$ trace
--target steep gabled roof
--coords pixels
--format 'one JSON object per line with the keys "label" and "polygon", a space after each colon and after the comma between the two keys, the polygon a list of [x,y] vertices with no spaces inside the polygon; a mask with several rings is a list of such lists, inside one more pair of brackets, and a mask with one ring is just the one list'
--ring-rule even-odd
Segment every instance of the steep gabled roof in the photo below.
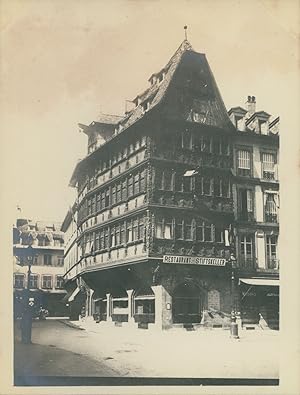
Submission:
{"label": "steep gabled roof", "polygon": [[[213,100],[209,99],[203,98],[202,102],[206,102],[205,106],[206,112],[212,114],[213,122],[209,123],[212,126],[222,127],[226,126],[231,127],[231,123],[229,119],[228,114],[212,72],[204,54],[196,53],[192,47],[188,40],[184,40],[169,61],[166,66],[161,69],[161,72],[164,71],[164,77],[162,81],[151,85],[150,87],[140,94],[135,97],[134,102],[139,98],[141,104],[142,104],[148,101],[147,109],[142,105],[137,106],[122,117],[116,116],[112,116],[112,120],[117,121],[114,125],[120,125],[119,133],[122,132],[140,119],[147,113],[156,107],[165,97],[169,87],[173,79],[175,73],[184,55],[193,54],[200,57],[199,63],[206,73],[206,77],[209,81],[212,87],[213,93]],[[70,181],[70,186],[75,186],[77,174],[80,170],[82,165],[98,151],[98,149],[91,153],[76,165]],[[107,141],[100,147],[102,147],[109,141]],[[204,103],[200,103],[200,107]],[[110,138],[114,138],[113,134]],[[109,117],[109,115],[104,115]]]}
{"label": "steep gabled roof", "polygon": [[[168,87],[171,81],[176,69],[179,64],[183,54],[187,51],[192,51],[193,49],[191,45],[188,40],[184,40],[164,68],[165,72],[165,76],[161,83],[153,84],[145,91],[134,99],[135,100],[139,97],[142,103],[151,98],[151,102],[149,103],[148,112],[152,109],[159,103],[166,93]],[[139,119],[144,115],[144,110],[141,106],[137,106],[129,115],[127,119],[124,123],[122,121],[123,128],[126,128],[131,125]]]}

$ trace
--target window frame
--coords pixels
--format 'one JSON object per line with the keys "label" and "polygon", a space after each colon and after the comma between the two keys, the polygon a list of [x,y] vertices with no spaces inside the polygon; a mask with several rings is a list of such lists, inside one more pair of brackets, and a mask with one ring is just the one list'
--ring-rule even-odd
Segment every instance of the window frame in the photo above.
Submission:
{"label": "window frame", "polygon": [[[43,289],[52,289],[53,287],[53,275],[51,274],[42,274],[41,287]],[[47,277],[49,277],[51,282],[51,286],[44,286],[44,279]],[[49,282],[49,279],[48,280]]]}

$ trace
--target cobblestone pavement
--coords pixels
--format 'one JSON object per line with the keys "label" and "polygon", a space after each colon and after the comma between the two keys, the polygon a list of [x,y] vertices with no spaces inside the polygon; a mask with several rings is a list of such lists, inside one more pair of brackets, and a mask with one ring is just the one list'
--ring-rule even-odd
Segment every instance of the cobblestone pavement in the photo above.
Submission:
{"label": "cobblestone pavement", "polygon": [[18,370],[26,355],[24,346],[32,349],[31,357],[33,366],[38,367],[36,374],[54,374],[57,370],[64,374],[70,374],[74,376],[97,375],[127,377],[191,377],[254,378],[279,378],[279,349],[278,344],[279,332],[273,331],[241,331],[240,340],[230,339],[229,332],[217,329],[204,331],[185,331],[181,329],[156,333],[148,330],[117,327],[108,327],[101,324],[85,324],[86,330],[78,330],[77,323],[73,323],[54,320],[41,322],[35,321],[33,325],[32,339],[33,345],[18,345],[18,329],[16,336],[17,343],[15,361],[15,366]]}

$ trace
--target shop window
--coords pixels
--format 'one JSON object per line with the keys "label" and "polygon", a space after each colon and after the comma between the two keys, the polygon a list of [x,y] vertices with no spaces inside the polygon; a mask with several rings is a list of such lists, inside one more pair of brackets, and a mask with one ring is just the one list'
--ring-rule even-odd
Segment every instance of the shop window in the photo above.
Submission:
{"label": "shop window", "polygon": [[57,275],[56,278],[55,288],[58,289],[63,289],[64,287],[64,281],[63,276]]}
{"label": "shop window", "polygon": [[45,254],[44,257],[44,265],[46,265],[51,266],[52,264],[52,256],[49,254]]}
{"label": "shop window", "polygon": [[145,299],[140,299],[139,301],[138,296],[135,300],[135,314],[137,315],[150,314],[154,314],[155,312],[155,303],[154,299],[146,299],[146,297],[143,298]]}
{"label": "shop window", "polygon": [[42,288],[45,289],[52,289],[52,275],[42,275]]}
{"label": "shop window", "polygon": [[238,150],[237,153],[237,174],[241,176],[250,176],[251,174],[251,158],[250,151],[248,150]]}
{"label": "shop window", "polygon": [[17,288],[24,288],[25,284],[25,275],[23,274],[15,274],[14,277],[14,287]]}

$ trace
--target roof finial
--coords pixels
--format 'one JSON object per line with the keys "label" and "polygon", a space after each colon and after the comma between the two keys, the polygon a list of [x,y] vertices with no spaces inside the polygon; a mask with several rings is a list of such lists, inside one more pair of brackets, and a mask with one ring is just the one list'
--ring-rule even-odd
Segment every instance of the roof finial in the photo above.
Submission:
{"label": "roof finial", "polygon": [[184,26],[185,34],[185,40],[187,40],[187,30],[188,26],[186,25]]}

